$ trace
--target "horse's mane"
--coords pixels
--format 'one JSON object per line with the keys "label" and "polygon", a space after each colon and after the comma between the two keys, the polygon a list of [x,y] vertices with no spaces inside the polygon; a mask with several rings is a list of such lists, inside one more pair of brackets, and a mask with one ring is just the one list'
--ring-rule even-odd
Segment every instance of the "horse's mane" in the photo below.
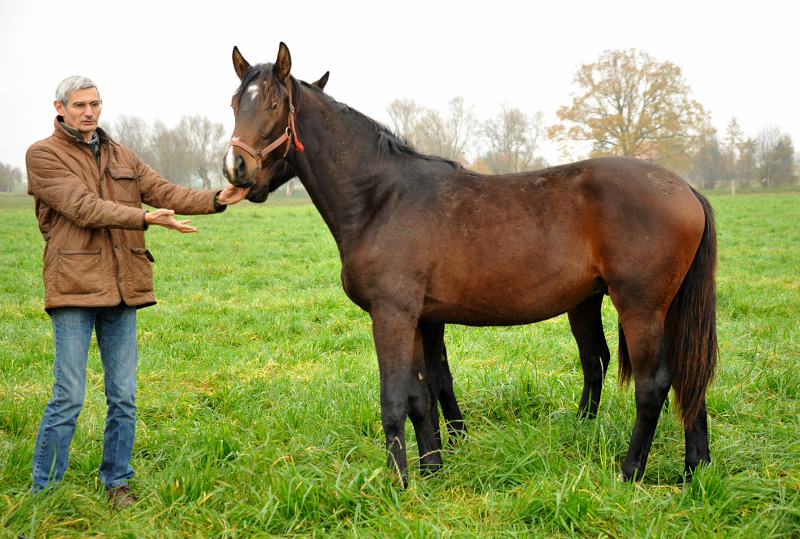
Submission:
{"label": "horse's mane", "polygon": [[375,131],[378,137],[379,149],[382,153],[388,153],[400,157],[419,158],[430,161],[437,161],[447,163],[456,168],[462,168],[461,164],[455,161],[438,156],[423,154],[417,151],[410,142],[396,134],[387,126],[369,117],[357,110],[341,103],[342,111],[356,118],[360,121],[367,127]]}

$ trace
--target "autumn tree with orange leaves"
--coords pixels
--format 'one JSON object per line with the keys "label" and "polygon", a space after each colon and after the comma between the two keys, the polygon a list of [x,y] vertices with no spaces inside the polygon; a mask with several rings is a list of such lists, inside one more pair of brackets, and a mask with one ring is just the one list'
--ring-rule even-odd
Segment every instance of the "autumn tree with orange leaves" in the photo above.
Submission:
{"label": "autumn tree with orange leaves", "polygon": [[645,53],[633,49],[626,51],[605,51],[595,63],[581,65],[573,81],[580,89],[573,97],[572,106],[562,106],[556,113],[561,123],[548,128],[549,137],[559,143],[563,154],[568,157],[587,153],[592,157],[611,155],[631,156],[656,161],[678,171],[686,171],[693,154],[713,132],[708,115],[699,103],[690,98],[691,90],[686,83],[678,66],[669,62],[660,63]]}

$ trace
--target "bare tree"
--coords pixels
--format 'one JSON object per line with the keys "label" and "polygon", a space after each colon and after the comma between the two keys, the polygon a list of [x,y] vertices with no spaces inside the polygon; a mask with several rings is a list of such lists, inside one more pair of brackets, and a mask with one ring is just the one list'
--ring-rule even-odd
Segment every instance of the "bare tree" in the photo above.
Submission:
{"label": "bare tree", "polygon": [[462,97],[455,97],[448,104],[448,116],[443,116],[439,111],[422,107],[410,99],[395,100],[387,108],[394,131],[421,153],[440,156],[465,163],[469,147],[475,143],[479,129],[479,125],[473,113],[473,107],[466,105]]}
{"label": "bare tree", "polygon": [[202,189],[211,189],[213,184],[219,185],[221,169],[220,161],[224,152],[226,142],[224,126],[220,123],[213,123],[207,117],[196,116],[185,116],[181,119],[177,128],[181,135],[181,139],[188,143],[188,150],[190,157],[190,173],[200,179]]}
{"label": "bare tree", "polygon": [[794,171],[794,163],[795,153],[792,141],[790,136],[781,132],[778,127],[767,127],[759,135],[757,141],[757,148],[756,161],[764,187],[792,184],[795,180]]}
{"label": "bare tree", "polygon": [[189,142],[183,130],[177,129],[170,129],[162,122],[157,120],[154,124],[153,135],[151,141],[151,147],[155,160],[154,168],[165,178],[174,183],[186,186],[191,186],[192,161],[193,157]]}
{"label": "bare tree", "polygon": [[774,170],[777,158],[777,149],[781,134],[780,129],[776,126],[771,126],[763,128],[757,137],[757,146],[756,161],[763,186],[768,187],[772,184]]}
{"label": "bare tree", "polygon": [[479,124],[474,114],[474,107],[467,105],[462,97],[458,96],[454,98],[448,103],[449,115],[445,122],[444,151],[441,155],[450,159],[465,163],[467,159],[468,147],[474,146],[479,130]]}
{"label": "bare tree", "polygon": [[419,124],[419,118],[424,110],[416,104],[413,99],[404,98],[402,99],[395,99],[387,108],[391,123],[391,127],[396,134],[410,142],[413,132]]}
{"label": "bare tree", "polygon": [[17,167],[0,163],[0,192],[13,192],[15,185],[22,183],[22,171]]}
{"label": "bare tree", "polygon": [[484,134],[490,149],[490,153],[485,159],[487,165],[493,173],[510,173],[533,169],[542,164],[542,160],[535,157],[535,153],[543,136],[543,116],[541,112],[529,115],[516,108],[511,107],[506,103],[502,103],[500,114],[493,119],[488,120],[484,127]]}
{"label": "bare tree", "polygon": [[119,115],[111,125],[109,129],[111,136],[118,142],[130,148],[146,163],[152,167],[156,164],[156,158],[151,146],[151,142],[152,134],[149,125],[142,119],[135,116]]}

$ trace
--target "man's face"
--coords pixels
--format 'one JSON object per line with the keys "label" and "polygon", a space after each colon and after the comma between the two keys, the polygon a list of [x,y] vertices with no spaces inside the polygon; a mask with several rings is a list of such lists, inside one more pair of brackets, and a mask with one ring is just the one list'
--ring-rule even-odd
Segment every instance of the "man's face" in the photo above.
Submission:
{"label": "man's face", "polygon": [[102,102],[99,98],[99,94],[97,88],[92,87],[76,90],[68,94],[68,99],[66,105],[57,100],[53,103],[59,115],[63,117],[65,124],[78,130],[86,140],[90,140],[97,126],[102,107]]}

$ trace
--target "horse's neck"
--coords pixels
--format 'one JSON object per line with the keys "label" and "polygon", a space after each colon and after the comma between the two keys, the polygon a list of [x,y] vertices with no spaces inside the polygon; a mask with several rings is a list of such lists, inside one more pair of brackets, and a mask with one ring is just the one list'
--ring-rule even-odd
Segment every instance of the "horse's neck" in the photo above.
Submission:
{"label": "horse's neck", "polygon": [[319,96],[305,95],[303,104],[298,108],[297,127],[298,135],[306,148],[304,152],[297,152],[294,158],[297,174],[334,237],[341,252],[346,250],[349,240],[365,226],[372,214],[368,206],[375,190],[388,187],[380,184],[387,176],[377,176],[368,162],[378,158],[378,136],[365,130],[361,120],[351,113],[343,112]]}

